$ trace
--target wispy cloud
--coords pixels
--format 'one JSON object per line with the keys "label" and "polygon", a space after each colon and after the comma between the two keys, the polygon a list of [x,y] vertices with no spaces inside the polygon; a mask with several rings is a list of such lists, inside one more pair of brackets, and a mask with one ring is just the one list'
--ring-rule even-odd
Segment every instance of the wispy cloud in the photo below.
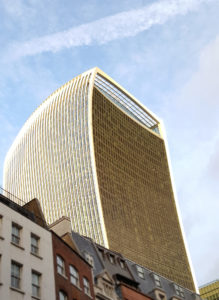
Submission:
{"label": "wispy cloud", "polygon": [[152,26],[158,24],[163,24],[171,18],[177,15],[183,15],[198,8],[201,3],[206,3],[213,0],[161,0],[150,5],[137,9],[120,13],[78,26],[65,31],[58,32],[54,34],[32,39],[26,42],[18,43],[14,43],[7,52],[7,57],[17,59],[23,56],[30,56],[46,52],[56,52],[66,48],[76,47],[85,45],[102,44],[121,38],[133,36],[143,31],[147,30]]}

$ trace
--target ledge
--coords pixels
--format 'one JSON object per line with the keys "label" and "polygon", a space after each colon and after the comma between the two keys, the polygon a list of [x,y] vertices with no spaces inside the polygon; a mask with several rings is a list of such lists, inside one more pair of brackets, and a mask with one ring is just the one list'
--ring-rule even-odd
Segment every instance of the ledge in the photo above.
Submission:
{"label": "ledge", "polygon": [[68,277],[65,275],[61,274],[57,272],[58,276],[59,275],[66,280],[68,280]]}
{"label": "ledge", "polygon": [[[32,252],[30,252],[30,254],[42,260],[43,260],[43,257],[40,256]],[[39,299],[41,298],[36,298]],[[33,295],[32,297],[34,297]]]}
{"label": "ledge", "polygon": [[26,249],[21,246],[12,242],[11,243],[11,244],[22,250],[24,250]]}
{"label": "ledge", "polygon": [[176,295],[175,294],[169,299],[176,300],[181,300],[186,298],[184,297],[180,297],[182,296]]}
{"label": "ledge", "polygon": [[165,294],[166,294],[164,289],[161,287],[156,286],[150,291],[152,292],[156,291],[161,292]]}
{"label": "ledge", "polygon": [[33,299],[40,300],[42,298],[35,296],[32,295],[31,298]]}
{"label": "ledge", "polygon": [[94,299],[93,298],[91,295],[84,292],[84,294],[90,298],[90,299]]}
{"label": "ledge", "polygon": [[[78,289],[80,291],[82,291],[82,288],[81,287],[74,284],[70,281],[71,285]],[[86,293],[86,295],[87,295],[87,294]]]}
{"label": "ledge", "polygon": [[10,287],[11,290],[15,291],[24,295],[26,293],[20,289],[18,289],[14,287]]}

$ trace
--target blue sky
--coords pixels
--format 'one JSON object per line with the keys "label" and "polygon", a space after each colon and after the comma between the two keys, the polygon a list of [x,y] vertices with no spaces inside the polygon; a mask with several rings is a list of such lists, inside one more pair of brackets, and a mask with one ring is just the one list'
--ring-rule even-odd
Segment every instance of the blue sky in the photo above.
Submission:
{"label": "blue sky", "polygon": [[124,87],[162,119],[165,124],[177,194],[185,230],[198,285],[218,278],[219,266],[218,212],[219,208],[219,117],[219,0],[163,0],[159,1],[139,0],[84,0],[80,1],[72,0],[0,0],[0,116],[1,136],[0,159],[0,184],[2,179],[4,157],[17,134],[28,117],[46,97],[63,84],[77,75],[95,66],[99,67]]}

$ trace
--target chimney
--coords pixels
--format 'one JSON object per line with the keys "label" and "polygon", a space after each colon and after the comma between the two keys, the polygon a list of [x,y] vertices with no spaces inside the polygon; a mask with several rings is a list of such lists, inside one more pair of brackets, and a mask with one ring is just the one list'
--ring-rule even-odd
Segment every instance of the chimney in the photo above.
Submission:
{"label": "chimney", "polygon": [[64,216],[62,217],[50,225],[49,224],[49,229],[56,233],[57,235],[61,237],[68,233],[71,233],[72,229],[71,228],[71,222],[69,217]]}

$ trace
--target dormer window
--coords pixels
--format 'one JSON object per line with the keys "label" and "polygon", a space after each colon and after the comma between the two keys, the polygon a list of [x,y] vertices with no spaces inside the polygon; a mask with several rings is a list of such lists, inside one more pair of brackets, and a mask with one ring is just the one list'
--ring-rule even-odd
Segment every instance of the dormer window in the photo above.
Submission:
{"label": "dormer window", "polygon": [[98,250],[101,255],[104,260],[105,258],[104,251],[100,248],[98,248]]}
{"label": "dormer window", "polygon": [[175,288],[176,295],[180,296],[181,298],[185,298],[185,296],[183,288],[176,284],[174,284],[174,288]]}
{"label": "dormer window", "polygon": [[120,265],[122,269],[125,269],[125,262],[122,260],[120,260]]}
{"label": "dormer window", "polygon": [[140,266],[138,265],[136,266],[138,277],[144,279],[145,278],[144,273],[144,269]]}
{"label": "dormer window", "polygon": [[110,262],[113,264],[115,264],[115,259],[114,255],[110,254],[109,257]]}
{"label": "dormer window", "polygon": [[[157,289],[155,288],[154,292],[155,298],[155,300],[167,300],[167,298],[165,292],[163,290]],[[178,300],[175,298],[170,298],[173,300]]]}
{"label": "dormer window", "polygon": [[85,252],[85,258],[88,263],[93,267],[94,267],[94,263],[93,256],[92,257],[89,253]]}
{"label": "dormer window", "polygon": [[162,287],[161,283],[160,278],[157,274],[153,274],[154,281],[156,286],[158,287]]}
{"label": "dormer window", "polygon": [[158,295],[160,300],[164,300],[165,299],[165,295],[159,293]]}

